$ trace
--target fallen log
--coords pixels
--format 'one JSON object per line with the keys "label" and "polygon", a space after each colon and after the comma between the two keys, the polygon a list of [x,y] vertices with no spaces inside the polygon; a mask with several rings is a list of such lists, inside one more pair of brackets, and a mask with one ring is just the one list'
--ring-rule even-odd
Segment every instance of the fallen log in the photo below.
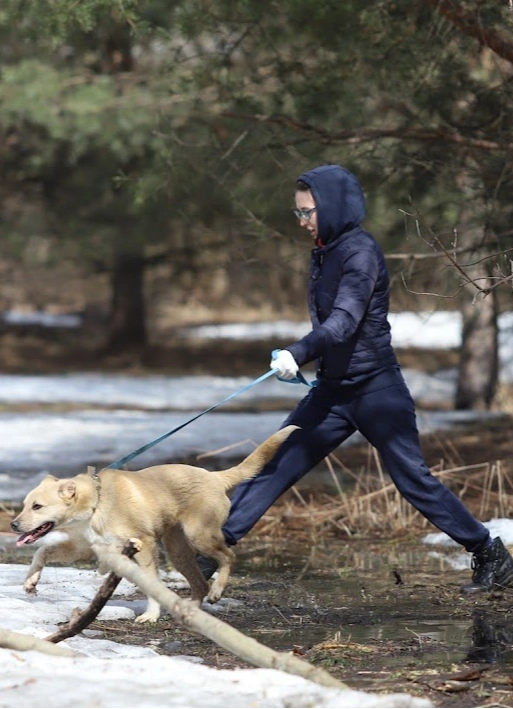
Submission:
{"label": "fallen log", "polygon": [[104,550],[101,545],[94,545],[93,549],[103,566],[112,570],[116,575],[121,576],[132,582],[145,594],[152,597],[168,610],[176,621],[185,627],[208,638],[241,659],[255,666],[275,669],[304,678],[323,686],[339,689],[347,689],[346,685],[331,676],[328,672],[290,654],[278,652],[245,635],[228,624],[204,611],[188,599],[183,599],[169,589],[160,581],[149,576],[134,562],[119,554]]}
{"label": "fallen log", "polygon": [[14,650],[23,651],[35,650],[50,655],[65,657],[78,657],[83,655],[68,648],[57,646],[53,643],[46,640],[4,629],[0,629],[0,647]]}

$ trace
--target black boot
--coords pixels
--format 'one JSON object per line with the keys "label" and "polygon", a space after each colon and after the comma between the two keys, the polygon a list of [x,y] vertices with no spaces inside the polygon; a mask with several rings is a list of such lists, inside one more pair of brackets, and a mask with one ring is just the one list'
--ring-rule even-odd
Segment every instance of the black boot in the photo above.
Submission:
{"label": "black boot", "polygon": [[487,545],[483,551],[474,554],[471,564],[473,571],[471,583],[466,584],[460,588],[462,592],[469,593],[482,592],[491,590],[495,587],[504,587],[513,585],[513,558],[505,547],[500,537],[496,537]]}
{"label": "black boot", "polygon": [[205,580],[209,580],[218,569],[218,562],[212,558],[199,555],[197,555],[196,560],[203,576]]}

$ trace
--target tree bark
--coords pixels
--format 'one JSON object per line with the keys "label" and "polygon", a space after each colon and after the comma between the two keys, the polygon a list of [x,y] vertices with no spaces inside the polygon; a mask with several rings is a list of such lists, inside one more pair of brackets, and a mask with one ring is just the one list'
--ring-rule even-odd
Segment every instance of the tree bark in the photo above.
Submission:
{"label": "tree bark", "polygon": [[462,338],[455,405],[456,410],[488,410],[492,404],[496,391],[498,376],[498,337],[497,314],[497,291],[492,291],[489,295],[474,302],[470,297],[462,304],[461,311],[463,323]]}
{"label": "tree bark", "polygon": [[493,285],[491,277],[490,260],[486,259],[494,235],[484,225],[485,215],[482,196],[483,190],[474,184],[467,174],[461,177],[460,185],[462,189],[464,206],[460,218],[461,238],[465,246],[473,249],[466,264],[461,264],[463,270],[470,283],[463,289],[463,297],[460,307],[462,318],[462,338],[455,404],[456,410],[486,410],[490,408],[496,391],[498,376],[498,302],[497,293],[494,289],[486,295],[479,293],[476,288],[486,289]]}
{"label": "tree bark", "polygon": [[111,287],[111,307],[108,349],[122,352],[127,349],[144,348],[147,343],[147,337],[144,296],[144,279],[145,263],[141,245],[138,249],[133,248],[128,254],[120,247],[116,249],[112,274]]}

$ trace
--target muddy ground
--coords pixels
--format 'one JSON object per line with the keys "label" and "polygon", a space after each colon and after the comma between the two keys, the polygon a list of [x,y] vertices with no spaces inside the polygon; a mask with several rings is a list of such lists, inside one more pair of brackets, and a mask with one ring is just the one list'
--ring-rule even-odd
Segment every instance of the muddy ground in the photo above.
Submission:
{"label": "muddy ground", "polygon": [[[412,566],[369,569],[355,568],[354,558],[371,553],[383,557],[382,543],[368,539],[349,543],[343,552],[338,543],[321,547],[308,568],[304,547],[295,553],[289,543],[284,551],[278,544],[258,546],[258,538],[246,545],[227,594],[230,603],[222,610],[215,610],[216,616],[273,649],[295,653],[312,664],[323,667],[353,688],[382,693],[403,691],[415,695],[429,697],[436,707],[512,706],[513,686],[512,666],[505,659],[513,641],[512,592],[488,594],[475,600],[462,597],[458,587],[468,574],[454,571],[436,572],[423,568],[426,551],[411,547],[419,561]],[[149,644],[160,652],[171,655],[192,655],[210,666],[227,669],[247,666],[208,640],[181,629],[170,619],[162,618],[154,629],[140,628],[129,622],[93,624],[110,638],[122,642]],[[438,637],[436,631],[449,625],[449,637]]]}
{"label": "muddy ground", "polygon": [[[471,597],[462,596],[459,585],[468,579],[468,571],[453,571],[445,565],[428,560],[426,547],[405,539],[320,540],[319,545],[308,549],[291,539],[263,541],[255,533],[239,548],[239,560],[222,604],[206,609],[245,634],[278,651],[294,653],[315,666],[322,667],[354,689],[382,693],[406,692],[418,697],[428,697],[436,707],[513,707],[513,589]],[[251,667],[205,637],[189,632],[165,615],[156,624],[141,626],[131,621],[92,622],[87,631],[116,642],[149,646],[161,654],[186,657],[221,670]],[[19,556],[4,553],[0,561],[21,563]],[[188,591],[178,591],[185,598]]]}
{"label": "muddy ground", "polygon": [[[237,548],[238,560],[223,606],[212,610],[218,617],[273,649],[297,654],[313,664],[321,666],[352,687],[377,692],[404,692],[429,698],[437,707],[513,707],[513,589],[469,598],[460,593],[460,584],[469,578],[469,571],[456,571],[429,556],[427,547],[418,542],[427,531],[436,531],[420,523],[386,530],[386,534],[362,521],[361,528],[354,520],[349,530],[319,523],[324,509],[336,507],[337,499],[324,491],[303,489],[285,495]],[[4,333],[0,340],[5,346],[3,372],[42,372],[93,369],[141,372],[183,372],[186,355],[183,347],[128,357],[100,356],[74,345],[50,341],[39,347],[33,335],[18,339]],[[428,464],[434,467],[442,458],[448,467],[500,461],[504,484],[501,503],[509,515],[513,497],[510,487],[512,417],[507,415],[486,425],[468,426],[422,440]],[[248,666],[215,644],[176,625],[170,617],[163,617],[155,626],[141,626],[130,621],[96,622],[90,627],[113,641],[147,645],[164,654],[193,656],[209,666],[226,669]],[[269,349],[265,344],[232,357],[237,374],[253,374],[247,369],[250,358],[257,374],[262,368],[262,358]],[[202,362],[202,372],[225,373],[218,349],[207,351],[198,345],[193,361]],[[369,448],[363,444],[347,453],[343,463],[355,472],[368,468]],[[430,353],[423,368],[432,369],[452,363],[454,353]],[[465,503],[478,513],[485,482],[465,491]],[[0,530],[6,530],[14,510],[4,507],[0,515]],[[18,563],[28,560],[6,551],[0,561]],[[498,511],[498,498],[493,496],[488,516]],[[403,364],[411,364],[412,353],[403,353]],[[455,480],[456,489],[463,489],[464,480]]]}

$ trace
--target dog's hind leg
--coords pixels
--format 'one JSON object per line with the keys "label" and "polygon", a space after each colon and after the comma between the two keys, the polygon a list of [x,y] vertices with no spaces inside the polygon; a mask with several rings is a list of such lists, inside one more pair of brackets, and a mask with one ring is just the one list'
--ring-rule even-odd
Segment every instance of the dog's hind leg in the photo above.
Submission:
{"label": "dog's hind leg", "polygon": [[214,603],[221,598],[230,576],[231,568],[235,555],[233,551],[227,546],[222,533],[220,529],[215,531],[207,527],[200,521],[192,523],[189,519],[187,523],[184,527],[185,534],[193,548],[197,550],[201,555],[215,559],[218,563],[218,575],[211,585],[207,598],[210,603]]}
{"label": "dog's hind leg", "polygon": [[221,537],[213,547],[207,552],[200,550],[202,554],[215,559],[218,563],[218,575],[213,581],[208,594],[208,600],[211,604],[217,602],[222,596],[229,579],[233,562],[235,558],[234,552],[226,546],[224,539],[221,534]]}
{"label": "dog's hind leg", "polygon": [[207,593],[208,589],[208,585],[203,576],[196,561],[196,554],[190,545],[183,531],[180,527],[174,527],[166,531],[162,540],[169,558],[177,571],[181,573],[185,577],[189,584],[191,589],[191,600],[200,604]]}

